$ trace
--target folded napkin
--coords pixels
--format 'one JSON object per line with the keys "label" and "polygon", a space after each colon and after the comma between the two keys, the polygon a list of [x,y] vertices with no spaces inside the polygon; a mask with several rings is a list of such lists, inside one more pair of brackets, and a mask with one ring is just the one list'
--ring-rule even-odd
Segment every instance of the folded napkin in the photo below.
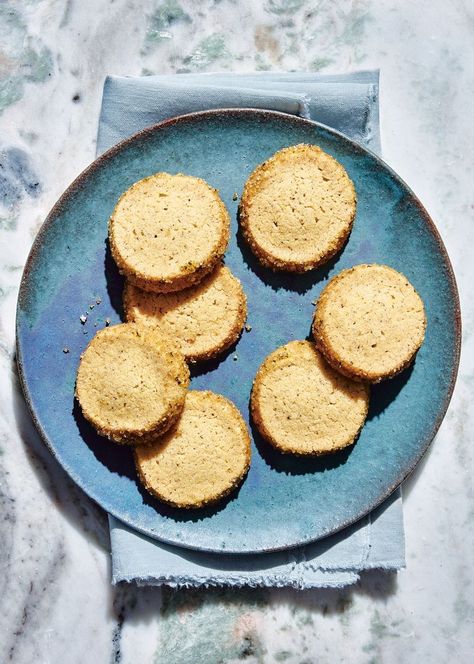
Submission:
{"label": "folded napkin", "polygon": [[[105,81],[96,150],[99,154],[136,131],[167,118],[191,112],[216,108],[245,107],[271,109],[313,119],[335,128],[375,151],[380,152],[378,104],[378,72],[362,72],[345,75],[328,76],[304,73],[212,74],[183,74],[134,78],[108,77]],[[362,570],[373,568],[396,570],[404,566],[404,535],[401,496],[398,490],[385,503],[364,519],[341,532],[312,544],[281,552],[252,555],[235,555],[195,551],[165,544],[142,535],[109,515],[111,542],[113,583],[132,581],[142,585],[199,586],[261,586],[306,588],[323,587],[340,587],[356,582]]]}

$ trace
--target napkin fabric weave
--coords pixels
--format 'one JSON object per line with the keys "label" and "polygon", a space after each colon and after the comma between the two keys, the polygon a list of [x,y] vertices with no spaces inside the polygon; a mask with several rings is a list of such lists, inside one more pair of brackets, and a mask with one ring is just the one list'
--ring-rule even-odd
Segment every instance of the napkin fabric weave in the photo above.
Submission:
{"label": "napkin fabric weave", "polygon": [[[97,143],[97,155],[121,140],[148,126],[169,118],[195,111],[223,108],[258,108],[275,110],[315,120],[338,130],[380,154],[378,99],[378,70],[341,75],[320,75],[308,73],[204,74],[165,75],[148,77],[109,77],[105,80]],[[281,552],[237,555],[201,552],[165,544],[142,535],[109,515],[113,583],[128,581],[143,585],[198,586],[245,586],[310,588],[319,587],[342,587],[357,581],[362,570],[373,568],[396,570],[404,566],[404,537],[401,495],[398,490],[382,505],[364,519],[341,532],[312,544]]]}

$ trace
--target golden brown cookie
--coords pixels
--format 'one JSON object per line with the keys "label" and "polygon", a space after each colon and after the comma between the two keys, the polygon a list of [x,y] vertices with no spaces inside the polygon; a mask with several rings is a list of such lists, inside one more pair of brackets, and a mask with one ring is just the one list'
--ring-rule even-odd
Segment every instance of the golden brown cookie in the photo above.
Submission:
{"label": "golden brown cookie", "polygon": [[397,374],[410,364],[424,340],[426,321],[423,301],[404,275],[387,266],[362,264],[344,271],[331,280],[322,293],[318,301],[313,322],[313,335],[319,348],[333,367],[354,379],[376,383]]}
{"label": "golden brown cookie", "polygon": [[147,490],[161,500],[175,507],[196,508],[218,501],[231,492],[242,480],[248,470],[250,462],[250,440],[246,425],[238,409],[227,399],[220,395],[207,391],[188,391],[183,412],[176,426],[161,439],[152,445],[137,447],[135,451],[136,468],[141,481]]}
{"label": "golden brown cookie", "polygon": [[183,408],[189,379],[189,370],[180,351],[171,339],[159,331],[136,324],[122,324],[100,330],[91,341],[82,355],[78,370],[76,384],[76,395],[84,416],[101,435],[120,443],[137,444],[146,443],[165,432],[175,423]]}
{"label": "golden brown cookie", "polygon": [[229,239],[230,217],[217,192],[201,179],[180,174],[157,173],[134,184],[121,196],[112,214],[109,224],[109,239],[112,254],[121,272],[134,284],[145,290],[160,292],[177,291],[197,283],[219,263],[225,252]]}
{"label": "golden brown cookie", "polygon": [[243,233],[252,250],[262,264],[275,270],[302,272],[316,268],[327,261],[342,248],[351,231],[356,210],[356,195],[353,183],[340,163],[316,146],[302,144],[280,150],[253,171],[245,185],[240,205],[240,219]]}
{"label": "golden brown cookie", "polygon": [[239,281],[226,266],[219,265],[214,271],[195,286],[175,293],[153,293],[142,290],[127,281],[123,297],[124,309],[127,320],[155,326],[162,330],[175,340],[187,360],[195,361],[213,358],[229,347],[237,340],[245,322],[247,311],[245,294]]}
{"label": "golden brown cookie", "polygon": [[318,351],[314,343],[307,341],[293,341],[272,352],[261,365],[255,378],[251,398],[251,410],[252,418],[263,438],[282,452],[300,455],[321,455],[341,450],[353,443],[364,423],[368,411],[369,389],[366,385],[351,380],[333,370]]}

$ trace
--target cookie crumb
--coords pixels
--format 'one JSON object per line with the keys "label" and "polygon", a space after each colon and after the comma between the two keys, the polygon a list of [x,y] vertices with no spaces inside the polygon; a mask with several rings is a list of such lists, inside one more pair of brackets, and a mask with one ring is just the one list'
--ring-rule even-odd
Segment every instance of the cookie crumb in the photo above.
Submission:
{"label": "cookie crumb", "polygon": [[70,352],[68,347],[64,347],[63,349],[63,353],[66,354],[68,354]]}
{"label": "cookie crumb", "polygon": [[110,318],[106,318],[105,321],[105,325],[108,326],[110,325],[111,321],[111,319]]}
{"label": "cookie crumb", "polygon": [[245,329],[248,333],[249,332],[252,330],[252,326],[248,324],[245,325]]}
{"label": "cookie crumb", "polygon": [[83,334],[86,335],[88,333],[87,330],[83,330]]}
{"label": "cookie crumb", "polygon": [[314,300],[310,303],[314,306],[317,304],[317,300]]}
{"label": "cookie crumb", "polygon": [[238,360],[238,355],[236,354],[233,355],[233,360],[236,361]]}
{"label": "cookie crumb", "polygon": [[93,310],[95,305],[93,303],[89,305],[90,310]]}
{"label": "cookie crumb", "polygon": [[102,301],[100,297],[99,296],[96,300],[96,304],[98,305],[101,304]]}
{"label": "cookie crumb", "polygon": [[237,192],[234,192],[232,198],[233,201],[237,201],[238,200],[238,196]]}
{"label": "cookie crumb", "polygon": [[80,317],[81,324],[84,325],[86,323],[87,319],[87,314],[82,314]]}

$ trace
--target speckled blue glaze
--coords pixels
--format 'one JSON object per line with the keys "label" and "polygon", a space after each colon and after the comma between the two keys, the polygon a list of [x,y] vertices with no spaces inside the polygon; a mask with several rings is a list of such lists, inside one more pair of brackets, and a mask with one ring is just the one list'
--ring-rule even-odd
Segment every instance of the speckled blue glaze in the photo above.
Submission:
{"label": "speckled blue glaze", "polygon": [[[120,519],[148,535],[183,546],[217,551],[252,552],[290,547],[320,538],[362,517],[401,483],[427,449],[445,412],[453,388],[459,356],[460,325],[457,292],[445,250],[425,211],[404,184],[379,159],[335,132],[310,121],[275,113],[248,111],[199,113],[146,130],[105,154],[74,182],[51,212],[34,245],[24,273],[18,305],[17,324],[18,361],[25,393],[39,430],[64,469],[91,497]],[[164,507],[139,488],[130,451],[97,436],[82,417],[74,401],[74,382],[80,354],[108,316],[114,323],[120,321],[121,280],[106,248],[107,220],[120,194],[135,181],[159,170],[200,176],[217,188],[231,213],[233,228],[226,263],[242,281],[248,298],[250,332],[245,332],[235,348],[219,362],[194,370],[191,389],[210,389],[231,398],[248,421],[248,401],[253,377],[266,354],[290,340],[305,338],[309,333],[314,301],[329,278],[343,269],[361,262],[387,263],[407,276],[424,299],[428,320],[426,339],[413,367],[389,382],[373,388],[368,420],[355,446],[348,451],[322,460],[300,460],[278,455],[254,434],[252,465],[245,483],[223,506],[188,514]],[[254,167],[282,147],[303,142],[317,144],[342,162],[355,184],[359,201],[354,229],[344,251],[322,269],[304,276],[275,274],[260,268],[239,236],[236,216],[238,202],[233,200]],[[82,326],[79,316],[88,311],[88,321]],[[98,297],[102,302],[89,309]]]}

